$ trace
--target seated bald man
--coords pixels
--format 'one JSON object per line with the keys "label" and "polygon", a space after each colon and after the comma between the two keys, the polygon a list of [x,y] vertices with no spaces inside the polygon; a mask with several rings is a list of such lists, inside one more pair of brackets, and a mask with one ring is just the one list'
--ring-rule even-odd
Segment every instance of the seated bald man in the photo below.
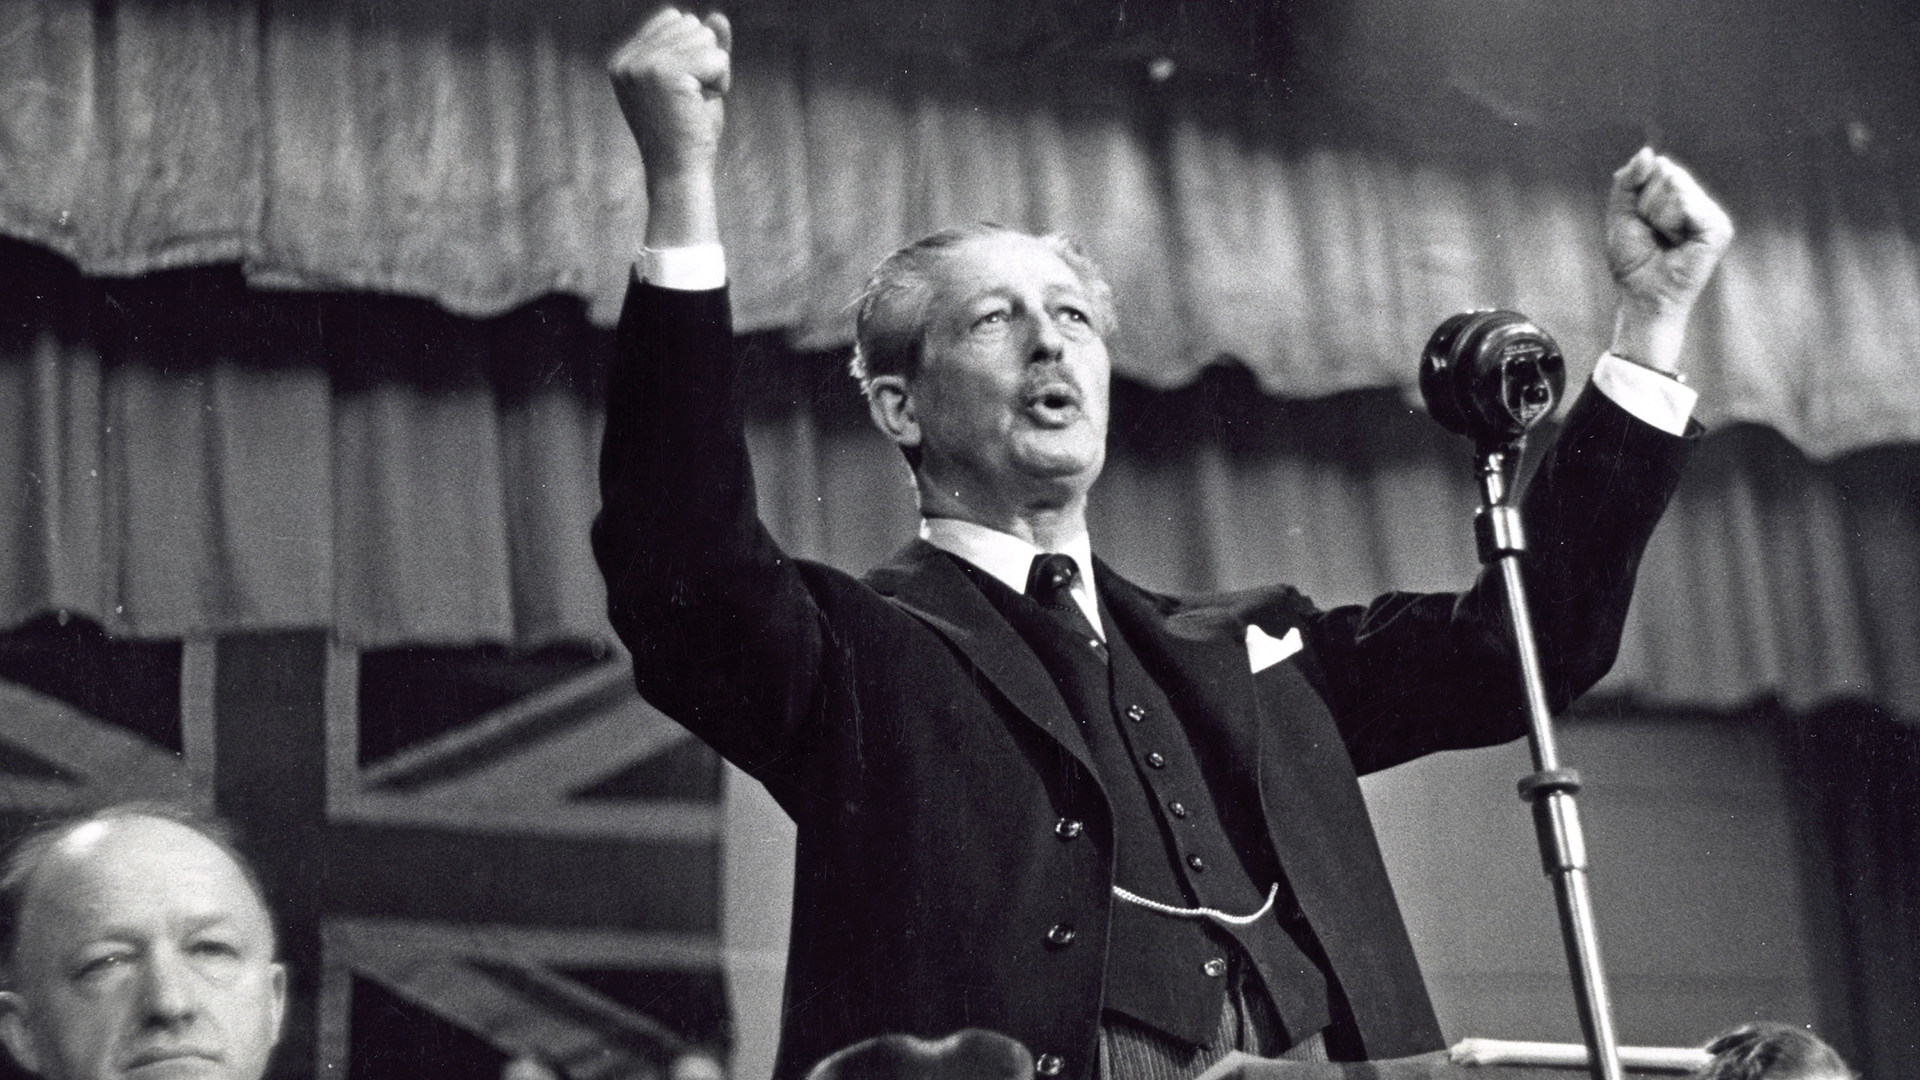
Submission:
{"label": "seated bald man", "polygon": [[286,971],[276,959],[277,939],[258,881],[220,824],[165,807],[121,806],[43,827],[13,845],[0,869],[0,1039],[22,1067],[48,1080],[260,1080],[281,1033],[286,1001]]}

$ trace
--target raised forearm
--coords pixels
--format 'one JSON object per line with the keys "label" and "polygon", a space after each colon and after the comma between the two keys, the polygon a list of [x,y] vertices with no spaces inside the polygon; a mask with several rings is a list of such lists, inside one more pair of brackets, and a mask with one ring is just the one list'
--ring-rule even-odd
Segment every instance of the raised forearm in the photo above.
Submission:
{"label": "raised forearm", "polygon": [[593,529],[594,550],[607,584],[610,620],[634,656],[636,681],[647,699],[749,769],[782,753],[810,712],[821,654],[820,616],[796,569],[759,522],[737,388],[724,291],[686,293],[634,284],[621,324],[601,462],[602,509]]}

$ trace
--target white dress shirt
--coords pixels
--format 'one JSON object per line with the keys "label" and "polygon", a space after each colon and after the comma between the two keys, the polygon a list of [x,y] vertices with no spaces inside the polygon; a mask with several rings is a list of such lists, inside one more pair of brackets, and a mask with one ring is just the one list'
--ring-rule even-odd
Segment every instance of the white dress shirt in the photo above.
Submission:
{"label": "white dress shirt", "polygon": [[1018,537],[962,519],[940,517],[922,519],[920,537],[935,547],[964,559],[1008,586],[1016,593],[1025,594],[1032,561],[1035,556],[1055,552],[1071,556],[1080,571],[1069,591],[1097,633],[1105,640],[1104,628],[1098,610],[1093,580],[1093,566],[1088,535],[1084,532],[1054,550],[1042,549]]}

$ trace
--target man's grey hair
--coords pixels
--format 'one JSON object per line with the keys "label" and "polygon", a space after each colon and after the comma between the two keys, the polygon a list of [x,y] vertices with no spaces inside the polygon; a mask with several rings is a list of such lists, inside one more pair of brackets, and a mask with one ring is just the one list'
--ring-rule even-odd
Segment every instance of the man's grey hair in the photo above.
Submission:
{"label": "man's grey hair", "polygon": [[170,822],[195,832],[231,858],[273,924],[272,912],[256,870],[238,848],[234,830],[226,821],[173,804],[160,802],[126,802],[43,823],[14,841],[0,860],[0,979],[11,986],[20,917],[34,879],[55,848],[75,831],[90,824],[146,819]]}
{"label": "man's grey hair", "polygon": [[1088,295],[1093,330],[1104,338],[1114,327],[1112,290],[1095,262],[1064,234],[1032,235],[989,221],[940,231],[896,250],[877,266],[854,303],[856,344],[848,371],[869,393],[873,377],[884,375],[913,376],[918,371],[927,329],[933,288],[932,273],[939,260],[956,247],[971,240],[999,236],[1025,236],[1041,241],[1077,275]]}

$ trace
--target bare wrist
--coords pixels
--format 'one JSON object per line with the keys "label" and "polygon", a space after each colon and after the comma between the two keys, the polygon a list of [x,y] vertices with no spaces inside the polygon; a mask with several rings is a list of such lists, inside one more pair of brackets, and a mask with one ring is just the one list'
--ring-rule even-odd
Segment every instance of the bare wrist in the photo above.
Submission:
{"label": "bare wrist", "polygon": [[1678,369],[1688,313],[1657,309],[1648,310],[1623,300],[1616,312],[1612,343],[1609,349],[1616,356],[1667,374],[1675,374]]}
{"label": "bare wrist", "polygon": [[649,172],[646,187],[648,201],[645,245],[654,248],[682,247],[720,242],[714,169],[710,166],[683,167],[657,174]]}

